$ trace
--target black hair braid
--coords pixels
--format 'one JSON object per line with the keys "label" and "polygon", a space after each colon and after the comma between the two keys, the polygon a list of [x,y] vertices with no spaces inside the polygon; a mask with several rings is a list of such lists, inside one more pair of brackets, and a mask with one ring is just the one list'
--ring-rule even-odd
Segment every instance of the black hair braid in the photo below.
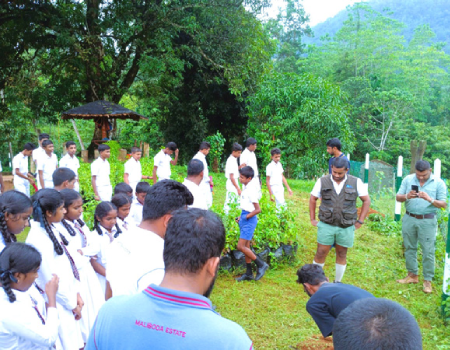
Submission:
{"label": "black hair braid", "polygon": [[16,296],[12,290],[10,286],[11,281],[9,277],[10,276],[6,276],[2,278],[0,278],[1,284],[4,290],[8,297],[10,302],[12,303],[16,301]]}
{"label": "black hair braid", "polygon": [[62,233],[59,233],[61,239],[64,245],[67,246],[69,245],[69,242],[68,241]]}
{"label": "black hair braid", "polygon": [[62,219],[61,222],[71,236],[75,236],[76,234],[75,230],[74,230],[68,222],[64,219]]}
{"label": "black hair braid", "polygon": [[116,222],[115,226],[117,231],[114,236],[114,238],[117,238],[122,232],[122,231],[119,226],[117,222]]}
{"label": "black hair braid", "polygon": [[45,229],[54,246],[54,248],[55,252],[59,255],[63,255],[64,253],[63,249],[55,236],[50,225],[49,224],[46,218],[45,217],[43,218],[44,222]]}
{"label": "black hair braid", "polygon": [[78,224],[82,227],[85,226],[85,222],[83,220],[79,219],[77,219]]}
{"label": "black hair braid", "polygon": [[94,229],[99,233],[97,234],[101,235],[103,234],[101,228],[99,226],[99,222],[95,216],[94,217]]}
{"label": "black hair braid", "polygon": [[3,209],[0,216],[0,230],[4,240],[5,244],[15,242],[17,241],[17,239],[14,235],[10,233],[7,227],[5,218],[4,213],[5,215],[6,210],[4,207]]}

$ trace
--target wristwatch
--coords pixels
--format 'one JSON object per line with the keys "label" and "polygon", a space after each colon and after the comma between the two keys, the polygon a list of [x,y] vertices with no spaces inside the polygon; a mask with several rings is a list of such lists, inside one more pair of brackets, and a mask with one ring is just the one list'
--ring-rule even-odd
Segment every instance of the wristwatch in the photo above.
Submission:
{"label": "wristwatch", "polygon": [[365,223],[359,220],[356,220],[356,222],[361,224],[362,225]]}
{"label": "wristwatch", "polygon": [[432,206],[435,201],[433,198],[432,201],[430,203]]}

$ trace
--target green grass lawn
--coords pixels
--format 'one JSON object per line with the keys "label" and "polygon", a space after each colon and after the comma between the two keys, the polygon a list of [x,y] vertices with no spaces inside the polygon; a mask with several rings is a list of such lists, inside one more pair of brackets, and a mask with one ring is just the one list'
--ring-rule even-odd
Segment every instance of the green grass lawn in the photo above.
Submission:
{"label": "green grass lawn", "polygon": [[[316,229],[310,225],[308,210],[309,191],[313,188],[313,181],[288,180],[294,193],[294,197],[289,198],[291,207],[295,213],[298,226],[299,247],[295,263],[270,269],[261,281],[246,283],[236,283],[232,273],[220,273],[211,298],[217,309],[223,316],[240,324],[247,332],[254,343],[255,349],[290,349],[320,333],[314,322],[304,308],[308,298],[301,287],[295,283],[297,269],[304,264],[312,262],[316,249]],[[369,291],[377,297],[387,298],[399,302],[413,314],[421,326],[424,349],[450,349],[450,330],[444,326],[440,314],[443,262],[445,243],[440,234],[437,242],[436,271],[433,294],[425,295],[422,291],[422,283],[415,285],[398,285],[395,280],[406,276],[402,247],[402,238],[398,235],[379,234],[371,231],[365,226],[356,232],[354,247],[349,250],[347,268],[343,282],[356,285]],[[213,209],[217,211],[222,210],[225,194],[225,179],[223,174],[213,174],[215,184]],[[385,214],[393,216],[394,198],[373,199],[373,208]],[[325,263],[325,271],[330,280],[334,279],[335,254],[333,249]],[[173,171],[173,178],[180,181],[186,174],[186,167],[176,166]],[[18,237],[22,241],[26,238],[27,231]]]}

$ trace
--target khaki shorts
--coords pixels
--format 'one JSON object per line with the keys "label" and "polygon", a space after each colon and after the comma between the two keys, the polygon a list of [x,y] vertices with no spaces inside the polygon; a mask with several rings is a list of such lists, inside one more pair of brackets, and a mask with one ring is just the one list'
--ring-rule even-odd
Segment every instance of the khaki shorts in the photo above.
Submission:
{"label": "khaki shorts", "polygon": [[317,240],[319,244],[326,245],[332,245],[335,243],[343,247],[350,248],[353,246],[354,235],[355,227],[354,225],[347,228],[342,228],[337,226],[333,226],[322,222],[319,222],[317,226],[318,228]]}

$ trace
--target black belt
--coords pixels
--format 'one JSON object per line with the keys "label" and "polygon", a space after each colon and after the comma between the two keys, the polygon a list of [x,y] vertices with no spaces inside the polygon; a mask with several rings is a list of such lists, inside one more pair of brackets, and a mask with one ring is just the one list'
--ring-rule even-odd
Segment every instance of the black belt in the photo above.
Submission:
{"label": "black belt", "polygon": [[420,215],[412,214],[407,211],[406,210],[406,214],[417,219],[429,219],[434,218],[436,214],[434,213],[427,214],[423,215]]}

